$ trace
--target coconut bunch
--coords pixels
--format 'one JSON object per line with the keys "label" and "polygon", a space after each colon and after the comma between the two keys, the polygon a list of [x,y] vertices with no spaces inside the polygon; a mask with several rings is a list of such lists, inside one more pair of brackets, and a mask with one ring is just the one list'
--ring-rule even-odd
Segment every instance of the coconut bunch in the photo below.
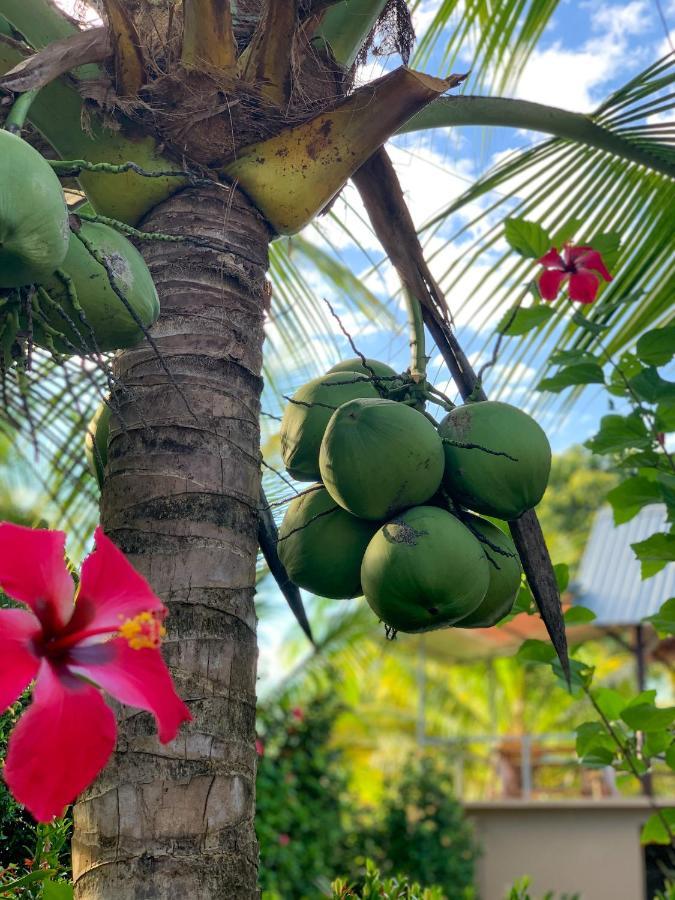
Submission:
{"label": "coconut bunch", "polygon": [[283,413],[280,438],[283,461],[292,478],[315,483],[291,501],[279,531],[278,554],[292,580],[299,586],[328,598],[345,599],[363,595],[377,616],[390,630],[414,633],[450,626],[475,628],[490,627],[510,613],[521,583],[521,568],[516,548],[505,530],[505,522],[515,520],[541,500],[549,478],[551,453],[545,433],[529,415],[505,403],[484,401],[453,408],[439,425],[423,411],[425,387],[378,361],[353,359],[342,363],[298,389]]}
{"label": "coconut bunch", "polygon": [[0,330],[5,364],[9,365],[17,354],[22,337],[30,334],[30,342],[60,356],[124,349],[137,344],[159,315],[159,300],[149,271],[137,249],[121,234],[106,224],[82,221],[76,216],[70,216],[61,185],[51,165],[38,151],[16,134],[0,130]]}

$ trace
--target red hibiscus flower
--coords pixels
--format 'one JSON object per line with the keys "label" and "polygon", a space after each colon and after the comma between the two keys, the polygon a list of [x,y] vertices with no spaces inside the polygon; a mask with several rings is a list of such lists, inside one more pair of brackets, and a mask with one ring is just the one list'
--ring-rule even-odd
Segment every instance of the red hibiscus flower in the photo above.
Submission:
{"label": "red hibiscus flower", "polygon": [[173,740],[181,723],[192,718],[176,691],[159,649],[166,609],[151,589],[99,527],[95,534],[95,550],[83,563],[79,587],[74,598],[74,582],[65,565],[65,536],[62,532],[30,529],[0,522],[0,587],[7,595],[30,608],[0,610],[0,711],[8,708],[34,679],[33,703],[22,716],[10,738],[3,775],[11,792],[39,821],[46,822],[62,812],[104,767],[114,748],[116,736],[115,716],[104,700],[101,688],[123,703],[151,712],[157,721],[160,742]]}
{"label": "red hibiscus flower", "polygon": [[548,301],[555,300],[564,282],[569,281],[569,296],[572,301],[588,304],[595,302],[600,283],[599,275],[607,282],[611,281],[612,277],[605,265],[599,252],[588,246],[580,246],[564,245],[561,255],[554,247],[537,261],[546,269],[538,276],[537,283],[542,298]]}
{"label": "red hibiscus flower", "polygon": [[304,717],[304,711],[299,707],[294,707],[291,712],[292,717],[297,721],[303,721]]}

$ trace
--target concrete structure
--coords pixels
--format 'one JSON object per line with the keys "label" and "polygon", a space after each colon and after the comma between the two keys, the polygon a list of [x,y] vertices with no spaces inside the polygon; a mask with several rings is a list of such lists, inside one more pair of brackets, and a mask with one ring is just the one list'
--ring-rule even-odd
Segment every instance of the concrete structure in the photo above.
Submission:
{"label": "concrete structure", "polygon": [[[532,878],[531,895],[538,898],[553,890],[558,900],[563,893],[571,897],[578,893],[580,900],[646,900],[644,852],[639,840],[640,829],[651,813],[646,798],[619,798],[608,800],[587,800],[579,799],[548,802],[505,801],[465,803],[466,812],[474,823],[483,854],[477,865],[477,884],[481,900],[502,900],[515,880],[527,875]],[[674,804],[664,800],[660,803],[664,807]]]}

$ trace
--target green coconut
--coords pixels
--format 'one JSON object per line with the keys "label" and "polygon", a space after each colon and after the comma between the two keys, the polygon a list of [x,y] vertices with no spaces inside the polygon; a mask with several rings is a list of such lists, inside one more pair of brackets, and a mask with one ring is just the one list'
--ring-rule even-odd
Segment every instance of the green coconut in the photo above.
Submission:
{"label": "green coconut", "polygon": [[48,275],[63,262],[68,248],[69,232],[68,212],[60,183],[47,161],[29,144],[18,136],[5,131],[0,131],[0,288],[9,288],[30,284]]}
{"label": "green coconut", "polygon": [[419,506],[408,510],[380,528],[368,545],[361,568],[361,580],[366,600],[378,617],[389,626],[399,631],[413,633],[449,626],[467,617],[482,603],[490,583],[489,565],[480,543],[467,527],[451,514],[436,507]]}
{"label": "green coconut", "polygon": [[88,468],[97,481],[100,489],[103,485],[108,456],[108,442],[110,426],[111,410],[107,404],[102,401],[88,425],[85,440],[85,452]]}
{"label": "green coconut", "polygon": [[438,490],[443,474],[444,460],[442,443],[434,426],[424,415],[413,408],[396,402],[379,398],[355,400],[344,404],[332,415],[321,444],[320,459],[321,478],[334,500],[350,513],[366,519],[385,520],[408,507],[424,503]]}
{"label": "green coconut", "polygon": [[160,304],[152,277],[141,255],[127,239],[113,228],[99,223],[82,223],[81,233],[106,259],[114,276],[114,280],[127,302],[129,309],[114,291],[104,266],[98,263],[75,235],[71,235],[68,252],[61,267],[72,280],[85,321],[83,322],[68,293],[63,281],[55,274],[42,283],[56,303],[56,307],[41,299],[40,308],[48,324],[64,337],[53,337],[55,348],[64,354],[97,350],[110,351],[132,347],[144,338],[143,329],[151,326],[159,316]]}
{"label": "green coconut", "polygon": [[344,384],[351,377],[356,378],[358,373],[341,371],[324,375],[305,384],[294,394],[284,412],[280,430],[281,450],[283,461],[290,475],[300,481],[319,480],[319,452],[323,436],[333,412],[344,403],[357,398],[374,398],[380,396],[372,383],[362,381]]}
{"label": "green coconut", "polygon": [[391,378],[399,374],[387,364],[374,359],[366,358],[366,366],[360,358],[353,358],[341,362],[332,367],[328,371],[329,373],[338,372],[355,372],[363,375],[372,376],[372,374],[386,378]]}
{"label": "green coconut", "polygon": [[439,433],[444,440],[445,462],[444,484],[449,493],[463,505],[479,513],[513,521],[540,502],[547,485],[551,462],[551,449],[545,433],[531,416],[511,405],[494,401],[482,401],[458,407],[448,414],[439,426]]}
{"label": "green coconut", "polygon": [[278,554],[290,578],[298,585],[318,595],[334,599],[353,598],[362,594],[360,576],[361,564],[365,551],[379,524],[358,519],[341,509],[322,486],[317,485],[316,489],[300,496],[290,503],[279,531]]}
{"label": "green coconut", "polygon": [[471,527],[481,534],[489,543],[481,545],[488,561],[489,577],[489,584],[485,597],[476,610],[456,623],[456,627],[469,628],[484,628],[493,626],[511,612],[521,583],[521,568],[516,548],[512,541],[499,527],[484,519],[471,515],[469,519]]}

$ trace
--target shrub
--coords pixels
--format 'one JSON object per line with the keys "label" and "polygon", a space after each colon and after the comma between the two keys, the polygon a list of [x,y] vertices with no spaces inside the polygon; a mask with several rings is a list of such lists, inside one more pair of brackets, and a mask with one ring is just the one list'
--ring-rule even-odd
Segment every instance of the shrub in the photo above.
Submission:
{"label": "shrub", "polygon": [[471,827],[464,817],[462,807],[453,794],[451,776],[441,763],[427,756],[411,758],[403,769],[401,779],[392,785],[373,826],[359,831],[357,840],[386,875],[402,872],[411,879],[427,885],[440,885],[447,900],[465,900],[473,895],[474,867],[478,852]]}
{"label": "shrub", "polygon": [[374,900],[379,897],[383,900],[445,900],[445,896],[439,886],[423,888],[418,883],[410,883],[407,877],[399,876],[383,879],[379,871],[371,859],[367,859],[364,879],[361,888],[351,886],[341,878],[332,883],[332,900]]}
{"label": "shrub", "polygon": [[260,884],[265,898],[281,897],[285,900],[312,900],[329,889],[330,880],[343,869],[346,774],[340,764],[340,753],[329,745],[331,729],[337,710],[335,701],[317,698],[301,708],[277,707],[262,713],[259,720],[259,753],[256,826],[260,848]]}

